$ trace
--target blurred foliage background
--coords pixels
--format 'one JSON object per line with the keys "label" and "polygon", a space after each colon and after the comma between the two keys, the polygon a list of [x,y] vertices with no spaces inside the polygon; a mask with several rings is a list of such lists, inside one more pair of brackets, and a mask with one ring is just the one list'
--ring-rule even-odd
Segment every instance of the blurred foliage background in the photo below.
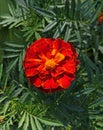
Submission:
{"label": "blurred foliage background", "polygon": [[[103,11],[103,1],[99,0],[34,0],[0,0],[0,130],[66,130],[103,130],[103,22],[98,25],[99,13]],[[50,94],[46,94],[39,91],[34,87],[30,85],[25,77],[22,66],[22,64],[25,53],[26,48],[35,40],[41,37],[61,38],[67,41],[72,42],[76,49],[79,55],[80,63],[77,74],[76,78],[69,89],[63,91]]]}

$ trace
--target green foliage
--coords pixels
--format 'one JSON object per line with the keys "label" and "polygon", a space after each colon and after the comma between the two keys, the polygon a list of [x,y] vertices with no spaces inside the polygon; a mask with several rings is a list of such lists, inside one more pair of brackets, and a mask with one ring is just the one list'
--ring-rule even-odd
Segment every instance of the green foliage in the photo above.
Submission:
{"label": "green foliage", "polygon": [[[44,126],[43,124],[47,125],[48,127],[51,126],[55,127],[58,126],[62,126],[63,128],[63,124],[57,121],[44,118],[50,106],[46,108],[44,102],[43,104],[40,98],[35,91],[33,91],[29,88],[27,88],[23,86],[16,81],[14,80],[9,84],[7,83],[7,79],[8,75],[6,72],[6,78],[2,78],[3,82],[1,81],[0,97],[0,101],[1,107],[0,105],[1,112],[0,110],[0,115],[2,115],[3,119],[3,120],[2,124],[0,128],[5,130],[7,129],[11,129],[12,126],[17,129],[23,129],[25,130],[32,129],[36,128],[42,130]],[[2,65],[0,66],[1,72],[0,74],[2,75]]]}
{"label": "green foliage", "polygon": [[[3,61],[0,65],[0,129],[3,130],[68,130],[96,130],[103,129],[103,57],[103,23],[100,25],[98,25],[98,13],[103,11],[103,1],[97,0],[55,0],[57,1],[49,0],[12,0],[8,5],[9,10],[8,14],[0,14],[0,28],[2,32],[6,31],[5,38],[3,33],[0,34],[0,38],[4,37],[1,42],[2,44]],[[67,41],[73,42],[73,44],[76,48],[79,55],[80,65],[77,74],[77,78],[73,82],[69,89],[51,94],[45,94],[39,91],[34,87],[29,84],[24,75],[23,68],[22,66],[26,48],[35,40],[41,37],[61,38]]]}

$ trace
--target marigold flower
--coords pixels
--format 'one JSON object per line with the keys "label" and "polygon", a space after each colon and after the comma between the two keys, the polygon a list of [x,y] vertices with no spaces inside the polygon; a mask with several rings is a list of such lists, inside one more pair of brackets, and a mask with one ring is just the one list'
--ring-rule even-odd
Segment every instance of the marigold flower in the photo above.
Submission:
{"label": "marigold flower", "polygon": [[75,79],[75,75],[79,61],[77,59],[78,56],[75,49],[69,41],[68,43],[60,39],[42,38],[36,41],[27,48],[26,53],[23,64],[24,69],[26,77],[27,77],[32,85],[37,87],[39,89],[47,93],[54,92],[58,90],[60,90],[68,88],[71,84],[71,82]]}
{"label": "marigold flower", "polygon": [[103,21],[103,12],[100,12],[99,15],[98,21],[98,25],[101,25]]}
{"label": "marigold flower", "polygon": [[99,16],[98,24],[101,25],[103,21],[103,16],[101,16],[100,18]]}

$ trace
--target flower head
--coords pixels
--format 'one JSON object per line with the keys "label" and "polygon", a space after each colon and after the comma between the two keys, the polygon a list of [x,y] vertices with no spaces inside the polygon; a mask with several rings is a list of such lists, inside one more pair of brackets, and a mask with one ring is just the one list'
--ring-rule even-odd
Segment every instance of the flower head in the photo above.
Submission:
{"label": "flower head", "polygon": [[78,57],[75,49],[69,41],[68,43],[60,39],[40,38],[42,39],[40,39],[36,41],[27,48],[26,53],[23,64],[24,69],[26,77],[27,77],[32,85],[37,87],[39,89],[47,93],[53,92],[59,90],[65,89],[69,87],[70,86],[72,81],[75,79],[75,75],[79,61],[77,60],[77,56]]}
{"label": "flower head", "polygon": [[100,12],[99,15],[98,21],[98,25],[101,25],[103,22],[103,12]]}

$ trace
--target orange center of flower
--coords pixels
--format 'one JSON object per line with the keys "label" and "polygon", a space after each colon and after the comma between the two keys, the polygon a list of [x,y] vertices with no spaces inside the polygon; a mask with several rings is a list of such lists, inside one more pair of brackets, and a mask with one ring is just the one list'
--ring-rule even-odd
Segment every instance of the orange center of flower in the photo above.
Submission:
{"label": "orange center of flower", "polygon": [[45,63],[45,68],[48,69],[54,69],[56,65],[56,61],[55,63],[54,59],[48,59]]}
{"label": "orange center of flower", "polygon": [[55,69],[55,68],[58,64],[60,62],[63,60],[64,60],[65,56],[62,54],[58,52],[55,56],[54,58],[50,59],[46,59],[45,66],[46,69],[51,69],[51,70]]}

